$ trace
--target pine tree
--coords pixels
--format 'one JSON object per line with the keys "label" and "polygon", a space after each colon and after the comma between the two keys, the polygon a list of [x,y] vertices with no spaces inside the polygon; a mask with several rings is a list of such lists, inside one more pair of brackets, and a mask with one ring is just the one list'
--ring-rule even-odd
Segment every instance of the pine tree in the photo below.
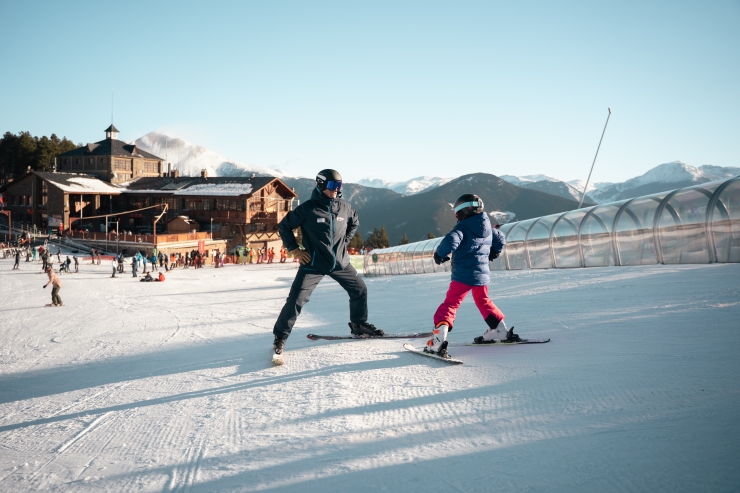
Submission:
{"label": "pine tree", "polygon": [[349,245],[350,248],[353,248],[358,250],[362,248],[363,248],[364,244],[363,238],[359,232],[357,232],[354,237],[350,240]]}
{"label": "pine tree", "polygon": [[386,248],[390,246],[390,242],[386,231],[384,226],[382,226],[380,231],[378,235],[378,239],[379,247],[382,248]]}
{"label": "pine tree", "polygon": [[409,241],[406,234],[404,233],[402,238],[400,241],[399,245],[404,245],[409,243]]}
{"label": "pine tree", "polygon": [[372,248],[380,248],[379,244],[378,243],[379,232],[376,226],[373,230],[373,232],[369,234],[365,243],[367,247]]}

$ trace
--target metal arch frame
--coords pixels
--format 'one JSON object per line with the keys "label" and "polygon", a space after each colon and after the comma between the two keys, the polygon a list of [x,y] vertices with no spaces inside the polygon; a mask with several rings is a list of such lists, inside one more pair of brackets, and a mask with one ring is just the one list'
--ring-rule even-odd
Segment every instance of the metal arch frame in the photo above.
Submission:
{"label": "metal arch frame", "polygon": [[513,225],[506,231],[504,233],[505,244],[503,250],[503,261],[505,266],[505,270],[511,270],[510,268],[507,250],[506,245],[508,245],[508,239],[511,231],[515,230],[518,225],[518,221],[515,223],[508,223]]}
{"label": "metal arch frame", "polygon": [[420,255],[420,259],[419,257],[421,268],[421,272],[417,272],[415,260],[415,256],[420,246],[421,248],[422,246],[422,251],[419,253],[423,254],[423,247],[424,242],[423,241],[418,243],[412,254],[412,262],[414,265],[414,273],[421,273],[421,274],[425,273],[424,265],[423,260],[423,256]]}
{"label": "metal arch frame", "polygon": [[[578,237],[578,242],[583,268],[587,267],[585,264],[585,255],[583,250],[582,235],[582,228],[589,217],[593,216],[597,220],[600,225],[602,225],[608,234],[614,258],[616,265],[616,253],[614,252],[613,239],[613,232],[602,219],[602,218],[595,214],[596,210],[602,207],[602,205],[597,205],[590,208],[590,209],[584,216],[579,225],[577,237]],[[604,204],[603,206],[606,206],[610,204]]]}
{"label": "metal arch frame", "polygon": [[[529,244],[530,236],[535,226],[535,225],[539,224],[542,220],[548,217],[555,216],[553,215],[544,216],[539,218],[532,224],[527,232],[525,239],[525,244],[526,258],[529,268],[533,270],[532,264],[531,257],[529,249]],[[550,253],[551,263],[549,268],[555,268],[555,260],[554,253],[551,240],[553,226],[559,221],[562,215],[567,214],[562,212],[555,220],[548,233],[548,249]]]}
{"label": "metal arch frame", "polygon": [[[619,244],[616,227],[621,216],[626,210],[635,224],[641,226],[640,222],[636,216],[628,207],[638,200],[645,198],[649,198],[651,196],[644,196],[642,197],[636,197],[628,201],[623,205],[615,216],[613,227],[617,255],[619,262],[618,266],[622,266],[621,253],[621,249],[619,248]],[[659,248],[656,243],[655,232],[655,224],[653,224],[653,234],[651,235],[653,239],[653,245],[656,252],[656,263],[660,263],[658,260],[659,253]],[[665,196],[662,200],[652,199],[658,202],[658,209],[665,199]]]}
{"label": "metal arch frame", "polygon": [[[505,237],[507,245],[509,244],[509,238],[512,234],[514,232],[521,227],[521,229],[525,229],[521,226],[524,221],[518,221],[508,232]],[[507,249],[504,248],[507,270],[512,270],[510,265],[510,261]],[[529,269],[528,259],[528,255],[526,255],[526,238],[528,234],[529,230],[525,231],[525,237],[523,242],[525,247],[525,263],[526,261]]]}
{"label": "metal arch frame", "polygon": [[[553,260],[553,268],[558,268],[557,263],[557,259],[555,255],[554,248],[553,238],[555,230],[557,226],[561,220],[565,220],[573,227],[577,234],[577,241],[579,241],[578,233],[580,228],[580,223],[577,227],[570,219],[565,219],[566,215],[571,212],[575,212],[582,209],[576,209],[576,210],[564,212],[553,224],[551,228],[550,237],[550,243],[551,253]],[[583,259],[581,254],[580,245],[578,249],[579,253],[579,267],[583,267],[584,265]]]}
{"label": "metal arch frame", "polygon": [[[663,247],[660,236],[659,220],[664,210],[668,210],[677,226],[683,226],[681,217],[677,210],[669,203],[673,198],[683,192],[695,191],[704,195],[708,198],[707,209],[711,203],[716,192],[708,192],[701,184],[682,188],[675,190],[667,195],[657,210],[653,225],[656,244],[658,248],[655,252],[659,252],[660,258],[659,263],[664,264],[665,262],[663,251]],[[707,217],[705,212],[704,231],[705,243],[708,253],[709,263],[713,263],[713,257],[712,246],[709,241]],[[721,188],[725,184],[720,184],[717,189]]]}
{"label": "metal arch frame", "polygon": [[[714,226],[714,222],[712,219],[714,215],[714,209],[718,202],[722,204],[729,221],[730,219],[730,212],[725,204],[719,200],[720,195],[731,185],[739,181],[740,181],[740,176],[737,176],[726,181],[717,188],[714,193],[709,202],[706,213],[706,233],[708,238],[710,250],[710,262],[720,263],[716,245]],[[732,235],[732,224],[730,220],[728,223],[730,228],[730,232]]]}
{"label": "metal arch frame", "polygon": [[621,251],[619,246],[619,242],[616,227],[621,216],[626,209],[630,204],[636,200],[636,198],[633,198],[626,201],[618,210],[614,217],[612,224],[612,239],[613,247],[615,254],[615,260],[617,266],[622,266]]}
{"label": "metal arch frame", "polygon": [[[664,258],[659,234],[658,221],[671,198],[672,198],[681,191],[691,187],[685,187],[673,191],[667,194],[661,202],[656,210],[653,222],[653,234],[656,247],[656,255],[658,263],[664,264]],[[673,208],[671,207],[672,211],[669,211],[674,219],[674,220],[678,219],[678,223],[680,226],[680,219]]]}
{"label": "metal arch frame", "polygon": [[524,241],[525,249],[525,257],[527,265],[529,269],[533,269],[531,259],[529,248],[529,237],[531,232],[535,225],[539,223],[544,217],[539,217],[533,222],[527,230]]}

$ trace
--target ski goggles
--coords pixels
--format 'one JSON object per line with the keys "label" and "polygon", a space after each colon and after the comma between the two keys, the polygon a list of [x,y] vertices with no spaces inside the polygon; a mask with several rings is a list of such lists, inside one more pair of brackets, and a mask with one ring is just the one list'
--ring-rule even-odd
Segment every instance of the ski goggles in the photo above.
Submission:
{"label": "ski goggles", "polygon": [[482,201],[468,201],[470,202],[465,202],[458,205],[454,207],[454,212],[456,213],[462,209],[469,207],[477,208],[483,206]]}
{"label": "ski goggles", "polygon": [[341,189],[342,181],[338,180],[337,181],[333,180],[331,180],[326,182],[326,186],[325,188],[331,191],[338,191]]}

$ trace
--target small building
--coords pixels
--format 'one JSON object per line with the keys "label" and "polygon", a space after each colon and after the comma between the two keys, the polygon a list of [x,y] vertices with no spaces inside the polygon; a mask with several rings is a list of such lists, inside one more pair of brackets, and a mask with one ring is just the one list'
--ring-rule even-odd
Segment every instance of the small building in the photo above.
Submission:
{"label": "small building", "polygon": [[0,189],[6,197],[5,207],[11,212],[13,221],[24,223],[44,231],[50,227],[54,228],[69,229],[73,220],[84,218],[74,226],[78,229],[83,229],[86,225],[89,229],[97,228],[99,220],[92,223],[85,223],[84,217],[97,216],[112,212],[113,198],[121,194],[122,189],[105,182],[92,175],[73,173],[58,173],[30,171],[19,179],[7,184]]}
{"label": "small building", "polygon": [[95,176],[113,184],[123,183],[141,177],[155,177],[165,174],[164,159],[139,149],[135,144],[128,144],[118,139],[119,131],[111,124],[105,131],[106,138],[98,142],[85,145],[57,156],[57,170],[63,172],[77,172]]}
{"label": "small building", "polygon": [[186,216],[178,216],[171,220],[167,224],[167,233],[169,234],[188,233],[197,231],[199,227],[199,223],[193,220]]}

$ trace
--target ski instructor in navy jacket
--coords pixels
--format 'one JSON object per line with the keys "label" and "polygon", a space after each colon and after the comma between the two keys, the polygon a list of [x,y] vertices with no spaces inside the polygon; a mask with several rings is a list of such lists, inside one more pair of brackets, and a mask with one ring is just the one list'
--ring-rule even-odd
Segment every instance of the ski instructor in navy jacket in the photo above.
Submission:
{"label": "ski instructor in navy jacket", "polygon": [[[304,305],[309,301],[310,295],[324,276],[329,276],[342,286],[349,294],[350,324],[351,333],[357,336],[382,336],[384,332],[367,323],[367,287],[350,263],[347,247],[359,227],[358,213],[341,198],[342,177],[336,170],[327,169],[319,172],[316,177],[316,186],[310,199],[286,215],[279,223],[278,230],[285,247],[301,263],[286,301],[275,324],[273,332],[275,336],[273,346],[276,355],[282,354],[285,343]],[[304,249],[300,249],[293,231],[297,228],[301,230]]]}

